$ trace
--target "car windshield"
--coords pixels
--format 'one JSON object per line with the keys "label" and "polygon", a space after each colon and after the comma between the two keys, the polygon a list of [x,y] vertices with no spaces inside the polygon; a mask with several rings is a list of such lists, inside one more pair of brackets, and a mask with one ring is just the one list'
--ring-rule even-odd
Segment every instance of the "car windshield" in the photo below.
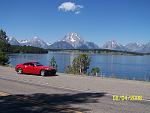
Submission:
{"label": "car windshield", "polygon": [[35,62],[34,65],[37,66],[44,66],[38,62]]}

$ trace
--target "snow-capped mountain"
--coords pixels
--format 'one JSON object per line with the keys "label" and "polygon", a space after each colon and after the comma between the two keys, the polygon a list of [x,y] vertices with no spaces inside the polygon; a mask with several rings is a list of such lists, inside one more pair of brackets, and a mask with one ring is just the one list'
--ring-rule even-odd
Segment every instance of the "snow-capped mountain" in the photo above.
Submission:
{"label": "snow-capped mountain", "polygon": [[150,42],[149,42],[145,44],[141,47],[140,52],[146,53],[150,53]]}
{"label": "snow-capped mountain", "polygon": [[[92,42],[88,42],[83,40],[80,36],[81,35],[79,35],[76,33],[70,33],[66,35],[62,40],[58,41],[51,46],[59,47],[60,50],[60,47],[62,47],[62,49],[68,49],[65,47],[69,47],[69,49],[98,49],[99,47],[95,44]],[[63,43],[63,46],[59,46],[60,45],[62,45]]]}
{"label": "snow-capped mountain", "polygon": [[[8,43],[12,44],[10,45],[15,45],[24,46],[24,45],[28,46],[32,46],[42,48],[48,49],[46,48],[57,49],[99,49],[99,45],[98,47],[95,43],[86,41],[81,38],[77,33],[70,33],[68,34],[61,40],[54,43],[53,44],[44,42],[43,40],[37,37],[33,37],[32,39],[28,40],[18,40],[13,37],[9,37],[8,39]],[[113,40],[111,41],[109,41],[104,44],[101,48],[102,49],[118,50],[121,51],[138,52],[146,53],[150,53],[150,42],[146,44],[132,43],[126,44],[128,45],[123,45]]]}
{"label": "snow-capped mountain", "polygon": [[124,51],[125,49],[125,47],[121,44],[115,41],[115,40],[111,40],[107,42],[101,47],[104,49],[118,50]]}
{"label": "snow-capped mountain", "polygon": [[46,48],[44,49],[48,48],[47,42],[46,44],[42,39],[41,39],[37,37],[33,37],[29,42],[31,46],[43,48]]}
{"label": "snow-capped mountain", "polygon": [[67,42],[73,46],[75,48],[77,48],[83,45],[84,44],[84,40],[82,39],[81,38],[77,33],[70,33],[66,35],[61,41],[63,41]]}
{"label": "snow-capped mountain", "polygon": [[99,48],[97,44],[96,46],[96,44],[92,42],[88,42],[82,39],[81,36],[76,33],[70,33],[66,35],[61,41],[63,41],[67,42],[75,48],[73,49],[98,49]]}
{"label": "snow-capped mountain", "polygon": [[47,43],[45,42],[41,39],[37,37],[33,37],[32,39],[28,40],[21,40],[18,42],[22,45],[21,46],[27,45],[25,46],[31,46],[36,47],[43,48],[47,49],[48,47]]}
{"label": "snow-capped mountain", "polygon": [[8,43],[12,45],[19,45],[20,47],[20,43],[13,37],[9,37],[8,39]]}
{"label": "snow-capped mountain", "polygon": [[121,51],[119,50],[123,51],[136,52],[146,53],[150,53],[150,42],[146,44],[136,43],[130,43],[126,45],[123,46],[122,44],[118,43],[115,41],[109,41],[105,43],[102,48],[105,49],[117,50]]}
{"label": "snow-capped mountain", "polygon": [[46,44],[49,46],[53,44],[48,42]]}
{"label": "snow-capped mountain", "polygon": [[50,49],[74,49],[74,47],[72,45],[65,41],[58,41],[54,43],[51,45],[50,44]]}
{"label": "snow-capped mountain", "polygon": [[12,45],[27,46],[31,46],[35,47],[44,48],[46,49],[50,46],[48,44],[41,39],[37,37],[33,37],[32,39],[28,40],[29,39],[22,40],[18,40],[13,37],[11,37],[8,39],[8,43],[10,43]]}
{"label": "snow-capped mountain", "polygon": [[142,48],[143,50],[144,44],[136,43],[130,43],[126,45],[125,44],[126,51],[137,52],[141,52]]}
{"label": "snow-capped mountain", "polygon": [[27,46],[31,46],[30,41],[30,40],[25,39],[23,40],[18,40],[18,42],[19,42],[21,46],[25,46],[26,45]]}
{"label": "snow-capped mountain", "polygon": [[99,49],[99,46],[97,45],[93,42],[86,42],[85,45],[87,45],[88,49]]}

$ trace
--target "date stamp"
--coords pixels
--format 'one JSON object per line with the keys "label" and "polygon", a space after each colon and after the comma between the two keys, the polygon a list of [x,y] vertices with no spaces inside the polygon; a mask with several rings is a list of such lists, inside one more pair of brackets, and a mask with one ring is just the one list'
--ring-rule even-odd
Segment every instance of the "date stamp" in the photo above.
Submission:
{"label": "date stamp", "polygon": [[129,95],[131,96],[123,95],[113,95],[112,98],[113,101],[142,101],[143,99],[144,98],[140,95]]}

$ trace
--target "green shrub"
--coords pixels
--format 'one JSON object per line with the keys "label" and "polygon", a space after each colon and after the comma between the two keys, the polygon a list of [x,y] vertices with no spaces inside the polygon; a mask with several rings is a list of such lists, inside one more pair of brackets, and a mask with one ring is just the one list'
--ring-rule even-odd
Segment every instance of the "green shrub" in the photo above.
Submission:
{"label": "green shrub", "polygon": [[100,74],[100,68],[98,67],[94,67],[93,69],[92,67],[91,73],[92,75],[97,76],[98,74],[99,72]]}

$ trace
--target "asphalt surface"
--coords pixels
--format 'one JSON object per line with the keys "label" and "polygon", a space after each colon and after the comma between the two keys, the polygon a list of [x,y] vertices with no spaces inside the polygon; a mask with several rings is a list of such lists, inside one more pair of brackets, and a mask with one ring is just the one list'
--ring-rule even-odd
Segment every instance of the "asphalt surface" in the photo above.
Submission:
{"label": "asphalt surface", "polygon": [[[44,77],[33,75],[17,75],[13,68],[3,67],[0,66],[0,91],[7,95],[0,96],[0,112],[3,113],[59,113],[78,113],[82,112],[89,113],[150,113],[150,107],[149,94],[145,94],[145,100],[139,101],[123,100],[116,101],[112,100],[112,94],[121,95],[120,91],[115,90],[111,93],[107,90],[97,86],[96,82],[96,78],[89,80],[92,78],[80,77],[77,78],[65,76],[62,74],[57,75],[59,76]],[[136,82],[131,84],[129,80],[129,84],[133,87],[138,84],[143,85],[142,92],[147,93],[149,89],[149,83],[144,83]],[[144,94],[137,91],[136,93],[139,95],[143,95]],[[82,80],[88,79],[88,83]],[[112,82],[112,89],[114,88],[114,84]],[[108,84],[105,81],[105,85],[104,86]],[[72,80],[76,81],[75,84]],[[87,85],[89,82],[90,86]],[[112,79],[108,81],[113,81]],[[123,80],[122,84],[125,82]],[[123,90],[128,90],[127,88]],[[128,94],[128,91],[125,92]],[[119,83],[118,85],[120,85],[120,81]],[[101,80],[104,81],[106,80]],[[97,87],[97,91],[96,88]]]}

